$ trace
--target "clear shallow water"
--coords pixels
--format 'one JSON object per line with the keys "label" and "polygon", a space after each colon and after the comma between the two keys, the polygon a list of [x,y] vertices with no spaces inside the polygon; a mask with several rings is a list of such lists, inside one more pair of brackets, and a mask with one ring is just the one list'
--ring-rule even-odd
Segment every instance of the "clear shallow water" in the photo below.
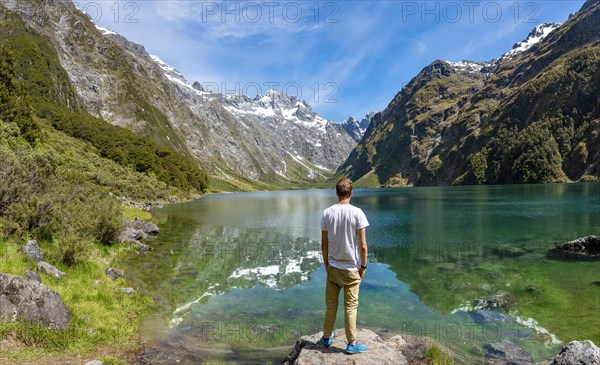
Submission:
{"label": "clear shallow water", "polygon": [[[559,341],[590,339],[600,343],[600,261],[562,261],[551,254],[554,244],[590,234],[600,234],[600,184],[566,184],[562,185],[538,185],[355,190],[352,203],[364,210],[371,224],[367,230],[371,262],[361,288],[358,322],[360,327],[434,337],[467,362],[483,362],[483,344],[508,339],[531,352],[535,360],[549,359],[560,346]],[[189,203],[168,207],[154,213],[162,231],[150,254],[127,258],[124,264],[160,302],[160,309],[146,320],[144,334],[150,352],[157,359],[194,363],[210,360],[243,363],[280,362],[299,336],[320,331],[324,310],[324,290],[325,272],[320,261],[320,235],[318,224],[322,211],[336,201],[334,191],[286,191],[276,192],[214,195]],[[468,312],[474,300],[503,290],[515,297],[515,305],[504,314],[485,319]],[[343,312],[339,310],[337,328],[343,328]]]}

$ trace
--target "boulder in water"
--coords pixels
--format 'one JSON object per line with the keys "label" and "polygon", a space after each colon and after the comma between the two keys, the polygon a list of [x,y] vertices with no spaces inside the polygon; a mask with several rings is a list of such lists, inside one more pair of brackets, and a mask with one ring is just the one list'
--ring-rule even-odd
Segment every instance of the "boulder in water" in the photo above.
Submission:
{"label": "boulder in water", "polygon": [[556,248],[560,253],[569,257],[576,258],[582,258],[586,259],[593,258],[600,258],[600,236],[592,235],[580,238],[557,245]]}

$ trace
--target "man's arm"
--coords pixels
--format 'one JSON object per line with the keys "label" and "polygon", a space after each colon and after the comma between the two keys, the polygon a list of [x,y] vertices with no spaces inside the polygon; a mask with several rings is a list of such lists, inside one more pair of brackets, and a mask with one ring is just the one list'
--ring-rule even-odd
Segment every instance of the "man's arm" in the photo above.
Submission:
{"label": "man's arm", "polygon": [[[367,266],[367,262],[368,250],[366,238],[366,228],[362,228],[357,231],[357,235],[359,240],[359,243],[360,247],[359,247],[362,266],[365,267]],[[359,273],[362,279],[366,270],[361,267],[360,269],[359,267]]]}
{"label": "man's arm", "polygon": [[328,231],[322,230],[322,244],[321,246],[322,254],[326,270],[329,265],[328,258]]}

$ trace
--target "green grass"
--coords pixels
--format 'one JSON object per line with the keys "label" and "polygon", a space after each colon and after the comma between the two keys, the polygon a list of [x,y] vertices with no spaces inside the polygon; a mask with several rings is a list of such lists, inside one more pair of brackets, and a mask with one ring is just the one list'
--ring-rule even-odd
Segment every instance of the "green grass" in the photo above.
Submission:
{"label": "green grass", "polygon": [[454,365],[454,362],[451,357],[444,353],[442,351],[437,345],[432,345],[426,350],[425,357],[428,365]]}
{"label": "green grass", "polygon": [[131,220],[137,218],[148,221],[152,219],[152,215],[150,212],[142,210],[137,208],[131,207],[125,207],[123,210],[123,216],[128,219]]}
{"label": "green grass", "polygon": [[374,188],[381,187],[378,176],[374,170],[371,170],[370,172],[366,174],[356,181],[353,185],[353,187],[358,188]]}
{"label": "green grass", "polygon": [[[67,267],[51,261],[56,266],[67,274],[61,281],[46,276],[42,277],[43,283],[62,297],[71,312],[71,325],[68,330],[60,332],[21,322],[0,324],[0,339],[10,339],[18,344],[15,350],[5,350],[0,355],[0,362],[17,363],[21,361],[39,360],[74,353],[84,356],[95,353],[101,348],[110,347],[111,353],[122,354],[138,350],[140,343],[139,327],[142,316],[154,307],[150,298],[137,292],[132,295],[126,295],[118,291],[117,288],[132,286],[124,277],[113,281],[106,276],[104,271],[110,261],[119,256],[131,254],[124,246],[107,247],[100,244],[89,246],[87,260],[83,263],[74,267]],[[35,264],[18,252],[23,243],[14,240],[0,241],[0,272],[23,276],[27,269],[34,269]],[[56,248],[47,242],[39,244],[51,259]],[[114,359],[112,364],[122,364],[120,360]]]}

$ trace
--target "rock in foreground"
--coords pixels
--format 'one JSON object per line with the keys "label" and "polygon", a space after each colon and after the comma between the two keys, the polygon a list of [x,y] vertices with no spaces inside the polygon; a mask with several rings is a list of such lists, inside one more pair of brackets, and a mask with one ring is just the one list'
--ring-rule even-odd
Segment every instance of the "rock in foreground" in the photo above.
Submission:
{"label": "rock in foreground", "polygon": [[600,349],[591,341],[587,340],[585,341],[573,341],[563,347],[558,355],[554,359],[552,365],[600,365]]}
{"label": "rock in foreground", "polygon": [[343,365],[347,364],[360,365],[362,364],[367,365],[377,364],[384,365],[396,365],[409,364],[401,351],[402,347],[406,344],[405,340],[399,335],[392,337],[385,341],[378,335],[370,330],[358,329],[358,340],[370,349],[367,353],[348,355],[345,353],[346,343],[345,331],[342,329],[334,332],[333,344],[328,348],[324,347],[320,340],[322,333],[306,336],[297,341],[295,346],[289,355],[281,364],[284,365]]}
{"label": "rock in foreground", "polygon": [[598,236],[591,235],[584,237],[571,241],[570,241],[557,245],[556,248],[561,253],[570,257],[579,258],[600,258],[600,237]]}
{"label": "rock in foreground", "polygon": [[55,292],[49,289],[44,285],[36,281],[24,277],[14,276],[8,274],[0,273],[0,321],[7,322],[13,322],[19,319],[27,322],[45,326],[51,329],[63,330],[68,329],[70,322],[70,312],[60,296]]}

